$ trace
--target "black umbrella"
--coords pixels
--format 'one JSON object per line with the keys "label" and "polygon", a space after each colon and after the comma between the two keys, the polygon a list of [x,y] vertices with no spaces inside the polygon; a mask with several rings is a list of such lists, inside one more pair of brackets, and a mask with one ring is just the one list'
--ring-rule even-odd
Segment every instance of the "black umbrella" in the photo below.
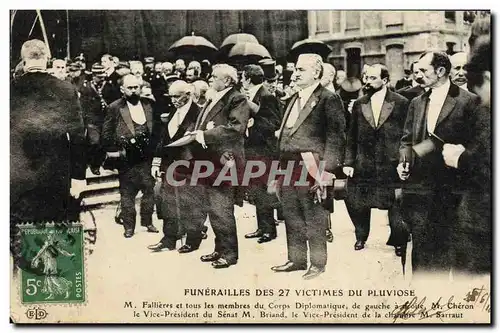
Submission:
{"label": "black umbrella", "polygon": [[325,61],[327,57],[331,52],[331,48],[323,42],[319,40],[308,38],[309,39],[302,40],[295,43],[292,47],[289,53],[288,57],[290,61],[296,62],[300,54],[309,53],[317,54],[321,56]]}
{"label": "black umbrella", "polygon": [[170,46],[169,51],[174,53],[176,57],[189,58],[198,59],[211,58],[216,53],[218,49],[209,41],[205,38],[201,36],[196,36],[193,32],[191,36],[186,36],[180,39]]}
{"label": "black umbrella", "polygon": [[267,49],[261,44],[250,43],[246,42],[247,43],[238,43],[233,46],[228,54],[229,62],[240,65],[253,64],[257,64],[259,60],[266,58],[271,59],[271,56]]}
{"label": "black umbrella", "polygon": [[244,43],[248,43],[259,44],[258,40],[257,39],[254,35],[245,33],[238,33],[236,34],[232,34],[225,38],[222,44],[221,44],[219,52],[224,55],[227,55],[231,49],[235,44]]}

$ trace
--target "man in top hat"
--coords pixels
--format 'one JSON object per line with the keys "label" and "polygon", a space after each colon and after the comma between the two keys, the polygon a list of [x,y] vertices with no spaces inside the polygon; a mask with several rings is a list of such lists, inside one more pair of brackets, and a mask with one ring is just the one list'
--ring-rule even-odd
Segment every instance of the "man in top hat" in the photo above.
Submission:
{"label": "man in top hat", "polygon": [[450,59],[452,67],[451,68],[450,75],[452,83],[456,84],[456,85],[465,90],[468,91],[467,84],[466,69],[465,71],[464,67],[467,62],[467,54],[464,52],[458,52],[451,56]]}
{"label": "man in top hat", "polygon": [[471,139],[471,131],[474,113],[479,101],[477,96],[458,87],[450,81],[451,62],[447,54],[440,52],[425,52],[421,56],[417,65],[419,70],[416,79],[424,88],[430,88],[427,92],[413,99],[410,103],[400,147],[400,162],[397,168],[399,176],[405,183],[402,202],[405,219],[411,227],[413,248],[412,255],[413,275],[432,272],[442,273],[446,279],[451,266],[450,246],[456,225],[458,205],[461,199],[462,186],[467,183],[460,172],[455,169],[447,167],[443,159],[442,152],[443,144],[459,144],[466,145]]}
{"label": "man in top hat", "polygon": [[101,141],[101,135],[103,123],[107,112],[108,105],[103,96],[103,89],[106,78],[104,67],[98,63],[92,64],[92,80],[84,82],[80,91],[80,99],[87,131],[88,147],[88,162],[91,172],[97,175],[100,175],[100,168],[104,160],[105,154],[102,148]]}
{"label": "man in top hat", "polygon": [[412,70],[410,69],[404,69],[404,77],[397,81],[395,87],[396,90],[398,90],[402,89],[406,87],[411,87],[413,81],[411,77],[412,73]]}
{"label": "man in top hat", "polygon": [[155,73],[154,69],[155,65],[155,58],[150,56],[144,58],[144,69],[143,67],[144,72],[143,76],[143,80],[150,83],[153,78]]}
{"label": "man in top hat", "polygon": [[277,234],[274,216],[273,204],[276,199],[275,195],[269,195],[267,192],[267,182],[272,161],[277,160],[278,156],[277,143],[275,132],[279,129],[281,122],[281,109],[280,104],[276,97],[270,93],[263,83],[264,79],[264,72],[260,66],[256,65],[248,65],[244,67],[241,80],[243,88],[246,93],[248,100],[257,105],[256,112],[252,114],[252,119],[248,123],[253,125],[248,128],[248,134],[245,144],[245,156],[248,161],[254,161],[263,162],[266,167],[266,171],[260,178],[252,179],[249,185],[249,193],[253,200],[256,207],[257,225],[258,227],[256,231],[245,235],[245,238],[258,238],[257,243],[263,243],[268,242],[276,238]]}
{"label": "man in top hat", "polygon": [[268,90],[271,94],[276,95],[278,74],[276,71],[276,61],[269,59],[264,59],[260,61],[259,62],[259,66],[260,65],[264,72],[264,85]]}
{"label": "man in top hat", "polygon": [[327,252],[325,228],[328,213],[321,204],[315,202],[315,192],[311,193],[312,188],[323,184],[321,179],[317,179],[308,172],[306,182],[302,178],[303,168],[305,163],[304,156],[312,156],[314,161],[308,160],[316,165],[316,170],[323,169],[330,173],[339,172],[343,163],[345,144],[345,121],[342,102],[338,96],[320,85],[323,62],[321,56],[314,54],[301,54],[297,61],[294,79],[296,84],[302,89],[288,100],[285,113],[278,136],[280,155],[280,165],[290,177],[285,177],[286,183],[282,185],[281,196],[287,236],[288,261],[283,265],[272,267],[274,272],[288,272],[307,269],[309,247],[311,265],[303,278],[311,280],[324,272],[327,260]]}
{"label": "man in top hat", "polygon": [[346,156],[343,171],[346,175],[352,178],[345,202],[349,215],[355,227],[356,242],[354,246],[355,251],[363,249],[369,236],[371,209],[376,208],[389,211],[389,223],[391,227],[391,235],[387,244],[395,247],[397,255],[401,256],[403,247],[407,241],[408,235],[403,227],[400,211],[395,199],[395,192],[399,179],[396,170],[399,158],[399,141],[402,135],[409,100],[398,94],[390,91],[387,87],[389,80],[389,72],[386,66],[381,64],[373,64],[366,70],[366,94],[354,102],[350,125],[347,135]]}

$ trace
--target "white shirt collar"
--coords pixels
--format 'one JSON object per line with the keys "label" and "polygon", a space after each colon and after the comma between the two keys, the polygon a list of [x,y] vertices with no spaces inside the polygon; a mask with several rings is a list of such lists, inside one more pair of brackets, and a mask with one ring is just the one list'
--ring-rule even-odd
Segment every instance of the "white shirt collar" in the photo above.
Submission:
{"label": "white shirt collar", "polygon": [[223,90],[215,93],[214,94],[211,104],[212,104],[213,107],[221,98],[222,100],[223,96],[233,87],[228,87]]}
{"label": "white shirt collar", "polygon": [[469,91],[467,87],[467,83],[464,84],[459,86],[458,87],[466,91]]}
{"label": "white shirt collar", "polygon": [[384,100],[387,92],[387,87],[384,85],[381,90],[378,91],[374,93],[371,97],[372,100],[378,100],[376,101]]}
{"label": "white shirt collar", "polygon": [[[178,109],[177,110],[176,112],[180,114],[178,115],[182,118],[186,115],[190,108],[192,104],[192,99],[189,99],[189,100],[185,105]],[[182,122],[183,118],[181,121]]]}
{"label": "white shirt collar", "polygon": [[326,86],[325,87],[325,88],[334,93],[335,93],[335,88],[332,82]]}
{"label": "white shirt collar", "polygon": [[438,96],[444,97],[447,96],[449,90],[451,85],[451,83],[449,79],[448,78],[444,84],[440,86],[435,88],[431,88],[432,90],[430,97],[431,98]]}
{"label": "white shirt collar", "polygon": [[131,117],[134,122],[140,125],[144,124],[146,121],[146,119],[144,110],[140,101],[135,105],[132,104],[127,101],[127,106],[128,106]]}
{"label": "white shirt collar", "polygon": [[314,91],[318,86],[320,83],[318,82],[314,84],[299,91],[299,96],[304,102],[304,100],[307,101]]}
{"label": "white shirt collar", "polygon": [[263,84],[259,84],[250,88],[248,91],[249,100],[252,101],[255,97],[256,94],[260,88],[261,88]]}

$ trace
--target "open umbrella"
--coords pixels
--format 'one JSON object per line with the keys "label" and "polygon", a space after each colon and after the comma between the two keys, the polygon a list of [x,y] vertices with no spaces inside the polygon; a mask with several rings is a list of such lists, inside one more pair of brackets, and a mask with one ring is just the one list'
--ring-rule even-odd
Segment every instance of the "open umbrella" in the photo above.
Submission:
{"label": "open umbrella", "polygon": [[177,57],[206,58],[210,58],[216,53],[218,49],[209,41],[205,38],[201,36],[196,36],[193,31],[192,36],[186,36],[180,39],[170,46],[169,51],[173,52]]}
{"label": "open umbrella", "polygon": [[264,46],[260,44],[251,43],[245,42],[247,43],[238,43],[233,46],[230,51],[228,55],[229,60],[233,63],[242,65],[251,64],[257,64],[259,60],[261,60],[264,58],[272,58],[268,51]]}
{"label": "open umbrella", "polygon": [[220,47],[220,50],[227,48],[229,48],[228,51],[236,44],[241,43],[248,43],[259,44],[258,40],[257,39],[254,35],[245,33],[236,33],[238,34],[233,34],[226,37]]}
{"label": "open umbrella", "polygon": [[295,43],[294,44],[291,49],[288,56],[290,61],[296,62],[300,54],[309,53],[317,54],[321,56],[324,61],[331,52],[331,48],[323,42],[319,40],[308,38],[309,39],[302,40]]}
{"label": "open umbrella", "polygon": [[257,39],[254,35],[245,33],[238,33],[236,34],[232,34],[225,38],[224,42],[220,45],[219,54],[219,58],[223,61],[226,57],[227,59],[228,54],[234,45],[240,43],[248,43],[259,44],[258,40]]}

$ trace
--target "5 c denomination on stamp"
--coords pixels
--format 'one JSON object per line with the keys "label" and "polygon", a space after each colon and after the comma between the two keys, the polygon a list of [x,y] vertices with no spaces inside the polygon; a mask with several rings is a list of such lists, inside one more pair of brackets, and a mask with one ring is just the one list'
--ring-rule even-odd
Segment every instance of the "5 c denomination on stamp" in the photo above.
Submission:
{"label": "5 c denomination on stamp", "polygon": [[21,254],[29,264],[29,269],[22,269],[20,287],[21,300],[23,304],[40,303],[84,303],[86,292],[85,287],[86,283],[85,278],[83,235],[83,225],[76,223],[61,226],[48,223],[43,226],[25,225],[20,226]]}

